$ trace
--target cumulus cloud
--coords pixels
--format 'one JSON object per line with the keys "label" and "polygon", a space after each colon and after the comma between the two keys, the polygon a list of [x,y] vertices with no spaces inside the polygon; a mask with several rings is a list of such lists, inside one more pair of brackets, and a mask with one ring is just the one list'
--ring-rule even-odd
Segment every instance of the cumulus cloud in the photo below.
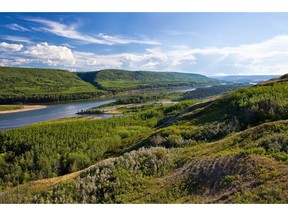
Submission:
{"label": "cumulus cloud", "polygon": [[23,45],[21,44],[14,44],[3,42],[1,42],[0,45],[0,51],[20,51],[23,47]]}
{"label": "cumulus cloud", "polygon": [[156,66],[160,63],[158,62],[149,61],[149,62],[142,66],[145,68],[151,70],[152,69],[156,69]]}
{"label": "cumulus cloud", "polygon": [[40,60],[44,63],[55,66],[60,65],[71,65],[75,64],[75,59],[71,49],[68,48],[64,46],[60,46],[50,45],[46,42],[42,42],[44,43],[37,44],[29,47],[22,53],[26,56],[28,56],[38,60],[39,61]]}
{"label": "cumulus cloud", "polygon": [[77,30],[77,25],[73,24],[74,25],[68,25],[61,23],[45,19],[39,18],[26,18],[26,20],[42,24],[46,27],[44,27],[40,28],[44,31],[63,37],[78,40],[86,43],[99,44],[111,45],[116,44],[132,44],[130,43],[147,44],[154,45],[159,44],[158,42],[150,40],[144,40],[130,39],[113,36],[107,35],[101,33],[95,36],[87,35],[82,33]]}

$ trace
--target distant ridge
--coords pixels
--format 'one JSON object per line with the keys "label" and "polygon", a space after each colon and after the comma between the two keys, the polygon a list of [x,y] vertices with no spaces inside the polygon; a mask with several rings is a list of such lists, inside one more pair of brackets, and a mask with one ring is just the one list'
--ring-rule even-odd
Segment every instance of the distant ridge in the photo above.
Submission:
{"label": "distant ridge", "polygon": [[95,86],[101,89],[111,91],[122,91],[134,89],[166,87],[186,85],[195,86],[201,86],[217,84],[221,83],[217,80],[207,77],[203,75],[191,73],[169,72],[142,71],[133,71],[110,69],[106,69],[108,70],[103,70],[91,72],[85,72],[77,73],[78,76],[85,81],[90,83]]}
{"label": "distant ridge", "polygon": [[211,76],[212,78],[217,79],[223,81],[235,82],[248,83],[257,83],[268,80],[278,77],[280,76],[276,75],[242,75],[230,75],[228,76]]}
{"label": "distant ridge", "polygon": [[23,103],[40,103],[64,101],[82,100],[94,98],[98,98],[102,95],[111,95],[111,93],[116,93],[130,90],[148,88],[168,88],[178,86],[202,86],[218,84],[219,81],[197,74],[166,72],[135,71],[115,70],[102,70],[93,72],[73,73],[66,70],[52,69],[30,68],[4,67],[0,67],[0,81],[1,85],[0,94],[0,104]]}

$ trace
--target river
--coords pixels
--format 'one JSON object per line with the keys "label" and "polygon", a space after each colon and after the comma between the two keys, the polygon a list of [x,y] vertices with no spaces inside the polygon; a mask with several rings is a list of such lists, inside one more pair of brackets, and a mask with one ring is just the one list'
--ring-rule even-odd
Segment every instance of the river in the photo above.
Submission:
{"label": "river", "polygon": [[[116,100],[103,100],[105,101],[85,102],[69,103],[53,105],[49,105],[45,108],[41,109],[15,113],[5,114],[0,114],[0,130],[5,130],[20,127],[29,124],[49,120],[60,118],[78,116],[76,113],[81,110],[87,109],[88,108],[95,107],[115,101]],[[104,118],[108,118],[114,116],[112,115],[102,114],[98,117]]]}
{"label": "river", "polygon": [[[95,107],[115,101],[114,99],[112,100],[97,101],[91,102],[92,101],[86,102],[77,102],[53,105],[49,105],[45,108],[41,109],[6,114],[0,114],[0,130],[6,130],[11,129],[38,122],[55,119],[67,117],[71,117],[80,116],[76,114],[79,110],[84,110],[90,108]],[[185,87],[181,87],[183,88],[167,90],[166,92],[180,92],[195,91],[197,88]],[[114,116],[110,114],[100,114],[96,117],[103,118],[108,118]]]}

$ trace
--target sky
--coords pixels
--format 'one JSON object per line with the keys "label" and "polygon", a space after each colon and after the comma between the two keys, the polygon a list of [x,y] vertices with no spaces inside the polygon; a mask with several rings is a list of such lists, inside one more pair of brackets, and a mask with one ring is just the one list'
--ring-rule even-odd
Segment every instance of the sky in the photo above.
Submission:
{"label": "sky", "polygon": [[93,71],[103,69],[116,69],[187,72],[203,74],[209,76],[238,75],[280,75],[288,73],[288,13],[163,13],[124,13],[99,13],[2,13],[0,15],[0,66],[51,68],[65,69],[71,71]]}

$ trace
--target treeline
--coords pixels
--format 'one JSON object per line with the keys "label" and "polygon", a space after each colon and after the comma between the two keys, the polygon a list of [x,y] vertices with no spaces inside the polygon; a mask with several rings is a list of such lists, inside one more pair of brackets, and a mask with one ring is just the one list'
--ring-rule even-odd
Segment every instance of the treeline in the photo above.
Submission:
{"label": "treeline", "polygon": [[81,110],[78,112],[76,113],[79,114],[102,114],[105,112],[103,111],[98,109],[94,109],[90,108],[91,109]]}
{"label": "treeline", "polygon": [[0,104],[4,104],[25,103],[41,103],[58,102],[65,101],[84,100],[98,98],[104,94],[103,92],[82,92],[84,93],[79,92],[81,93],[77,93],[63,94],[62,93],[56,94],[44,94],[26,95],[20,94],[22,95],[0,95]]}
{"label": "treeline", "polygon": [[199,99],[203,98],[217,95],[230,91],[234,90],[238,88],[246,87],[249,85],[240,83],[238,84],[233,84],[221,85],[217,85],[209,87],[202,87],[198,88],[193,91],[186,92],[180,100],[184,100]]}
{"label": "treeline", "polygon": [[288,83],[286,82],[279,83],[275,83],[270,85],[260,85],[254,86],[250,88],[246,88],[240,89],[235,91],[230,94],[231,100],[231,104],[242,113],[241,120],[243,123],[253,125],[265,122],[266,121],[271,121],[283,119],[288,119]]}
{"label": "treeline", "polygon": [[179,97],[184,94],[181,92],[161,92],[157,93],[146,93],[133,95],[120,98],[116,100],[115,104],[121,104],[140,103],[144,103],[150,101],[155,101],[163,99],[170,99],[174,100],[179,98]]}

